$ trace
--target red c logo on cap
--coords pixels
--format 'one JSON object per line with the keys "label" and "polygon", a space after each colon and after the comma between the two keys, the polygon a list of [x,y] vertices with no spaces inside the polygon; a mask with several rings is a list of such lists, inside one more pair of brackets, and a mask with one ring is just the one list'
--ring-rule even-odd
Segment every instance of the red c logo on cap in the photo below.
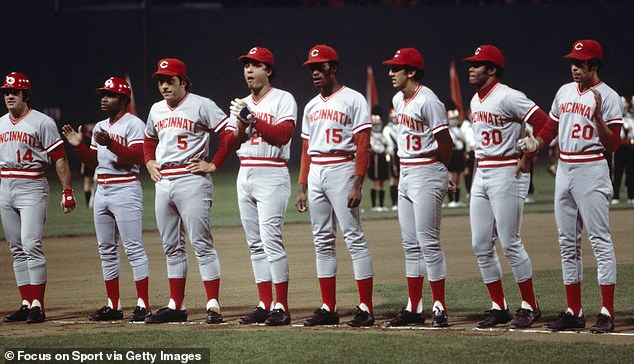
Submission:
{"label": "red c logo on cap", "polygon": [[249,52],[249,54],[255,54],[257,52],[257,48],[255,47],[253,47]]}
{"label": "red c logo on cap", "polygon": [[482,48],[478,47],[475,52],[474,55],[478,55],[481,51],[481,49]]}
{"label": "red c logo on cap", "polygon": [[169,63],[168,61],[162,61],[159,65],[159,67],[163,68],[163,69],[168,67]]}
{"label": "red c logo on cap", "polygon": [[7,76],[6,79],[6,83],[12,85],[15,83],[15,78],[11,76]]}
{"label": "red c logo on cap", "polygon": [[583,43],[579,42],[580,43],[575,44],[574,49],[577,50],[581,50],[583,47]]}
{"label": "red c logo on cap", "polygon": [[105,81],[105,85],[103,86],[110,88],[114,87],[113,86],[113,81],[110,79],[109,79]]}
{"label": "red c logo on cap", "polygon": [[318,53],[319,55],[319,50],[317,49],[313,49],[310,54],[312,58],[313,57],[317,57]]}
{"label": "red c logo on cap", "polygon": [[394,58],[395,58],[399,57],[400,53],[400,49],[399,51],[398,49],[394,56]]}

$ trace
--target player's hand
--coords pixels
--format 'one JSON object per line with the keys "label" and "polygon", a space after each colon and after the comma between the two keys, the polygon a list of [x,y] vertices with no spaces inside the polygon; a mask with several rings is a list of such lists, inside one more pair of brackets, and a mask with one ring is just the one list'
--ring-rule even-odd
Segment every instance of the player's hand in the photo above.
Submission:
{"label": "player's hand", "polygon": [[112,141],[112,140],[107,132],[102,129],[99,130],[95,132],[94,133],[94,138],[96,142],[100,145],[107,146],[111,145]]}
{"label": "player's hand", "polygon": [[596,123],[603,123],[602,102],[602,97],[601,93],[596,90],[595,88],[591,88],[592,93],[594,94],[595,102],[590,111],[591,119]]}
{"label": "player's hand", "polygon": [[208,162],[200,158],[191,158],[186,168],[189,171],[194,174],[204,174],[211,173],[215,172],[217,168],[214,163]]}
{"label": "player's hand", "polygon": [[61,132],[68,142],[70,144],[74,147],[76,147],[80,146],[83,141],[82,130],[82,126],[79,126],[78,131],[76,131],[69,125],[67,124],[62,127]]}
{"label": "player's hand", "polygon": [[231,102],[230,111],[231,114],[234,115],[244,122],[248,124],[254,124],[257,120],[255,116],[244,101],[240,99],[236,98]]}
{"label": "player's hand", "polygon": [[76,204],[75,196],[74,196],[72,188],[67,188],[63,190],[62,195],[62,199],[60,205],[64,213],[70,213],[75,208]]}
{"label": "player's hand", "polygon": [[532,159],[524,155],[518,162],[517,166],[516,167],[515,175],[516,177],[520,175],[522,173],[530,173],[532,164]]}
{"label": "player's hand", "polygon": [[539,143],[535,137],[533,135],[532,131],[533,130],[527,129],[527,136],[523,138],[519,139],[517,143],[519,147],[523,152],[528,153],[536,151],[539,147]]}
{"label": "player's hand", "polygon": [[300,184],[299,189],[298,195],[297,196],[295,205],[299,212],[306,212],[307,210],[307,200],[306,185],[304,185]]}
{"label": "player's hand", "polygon": [[348,208],[355,208],[359,206],[361,202],[362,197],[362,193],[361,189],[357,188],[353,188],[351,192],[349,193],[348,198]]}
{"label": "player's hand", "polygon": [[156,160],[151,160],[146,163],[146,167],[151,178],[154,183],[155,181],[155,183],[160,181],[162,177],[160,172],[160,168]]}
{"label": "player's hand", "polygon": [[448,191],[453,192],[457,191],[458,186],[457,185],[456,183],[450,180],[448,182]]}

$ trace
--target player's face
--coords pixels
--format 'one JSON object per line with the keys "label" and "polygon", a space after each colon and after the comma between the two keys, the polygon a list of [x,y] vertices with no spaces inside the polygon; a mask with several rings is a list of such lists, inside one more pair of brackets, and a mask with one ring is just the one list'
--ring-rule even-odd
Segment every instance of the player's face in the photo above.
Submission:
{"label": "player's face", "polygon": [[102,95],[100,104],[102,112],[103,110],[110,115],[114,115],[120,112],[124,108],[124,104],[122,100],[120,95],[114,93],[108,92],[103,92]]}
{"label": "player's face", "polygon": [[249,88],[249,89],[254,90],[262,89],[266,85],[270,83],[268,77],[270,76],[271,72],[265,64],[253,61],[249,61],[244,63],[243,70],[244,77]]}
{"label": "player's face", "polygon": [[392,78],[392,84],[393,88],[400,90],[404,89],[406,87],[408,79],[408,73],[405,68],[396,66],[392,66],[387,74]]}
{"label": "player's face", "polygon": [[24,99],[24,95],[21,90],[11,89],[4,89],[4,99],[6,107],[7,107],[8,111],[15,111],[19,112],[25,110],[28,106]]}
{"label": "player's face", "polygon": [[334,83],[335,77],[335,69],[327,61],[322,63],[313,63],[309,65],[310,69],[310,73],[313,81],[314,86],[317,88],[327,88]]}
{"label": "player's face", "polygon": [[594,71],[589,69],[589,66],[587,61],[572,60],[570,68],[571,68],[571,72],[574,82],[579,83],[586,83],[592,80]]}
{"label": "player's face", "polygon": [[468,69],[469,77],[469,83],[479,89],[485,86],[489,80],[491,76],[491,70],[487,68],[485,64],[477,62],[471,62]]}
{"label": "player's face", "polygon": [[160,92],[163,97],[170,105],[178,103],[185,96],[186,92],[185,88],[186,84],[185,81],[181,81],[178,76],[174,76],[158,75],[157,77],[158,87]]}

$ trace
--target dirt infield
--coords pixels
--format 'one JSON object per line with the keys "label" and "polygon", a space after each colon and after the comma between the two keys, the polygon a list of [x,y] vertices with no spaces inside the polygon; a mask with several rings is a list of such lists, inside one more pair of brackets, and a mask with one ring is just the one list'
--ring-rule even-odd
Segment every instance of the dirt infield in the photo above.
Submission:
{"label": "dirt infield", "polygon": [[[46,302],[47,322],[41,325],[0,324],[0,337],[7,335],[27,336],[66,332],[90,331],[105,328],[108,324],[87,323],[87,316],[106,302],[96,243],[93,236],[52,238],[45,241],[49,281],[47,287]],[[220,256],[222,269],[221,302],[224,318],[231,324],[224,326],[238,328],[234,320],[251,309],[257,301],[257,293],[254,285],[249,256],[242,228],[214,228],[214,236]],[[315,275],[314,254],[309,226],[305,224],[286,224],[284,231],[289,256],[291,280],[289,298],[294,324],[310,315],[321,301]],[[376,284],[404,284],[404,266],[398,222],[394,219],[364,221],[364,228],[373,254]],[[469,221],[467,216],[443,217],[442,243],[446,255],[449,280],[480,276],[470,245]],[[535,213],[524,216],[523,236],[535,270],[559,269],[560,263],[553,213]],[[150,304],[155,308],[166,304],[168,297],[165,262],[158,233],[149,231],[143,235],[150,260]],[[634,250],[631,246],[633,210],[622,209],[611,211],[611,227],[619,264],[634,264]],[[190,257],[186,302],[190,321],[195,322],[204,320],[205,297],[192,248],[188,246]],[[345,312],[356,304],[357,297],[349,255],[339,239],[338,305]],[[0,314],[5,315],[18,307],[19,300],[8,251],[5,244],[0,259]],[[126,314],[130,313],[137,300],[129,266],[122,252],[121,300]],[[426,330],[437,334],[460,334],[471,335],[474,321],[459,317],[449,317],[452,325],[446,330]],[[623,318],[617,324],[619,332],[634,335],[633,318]],[[633,343],[634,337],[602,336],[601,342]],[[584,239],[584,263],[589,266],[596,265],[588,244]],[[122,323],[116,325],[117,329],[143,329],[143,325]],[[576,340],[597,341],[597,335],[574,335]],[[204,326],[194,324],[175,325],[174,329],[178,330]],[[620,276],[622,284],[630,284],[632,277]],[[487,335],[499,335],[501,331],[476,332]],[[568,341],[571,335],[559,335],[560,340]],[[524,337],[519,333],[514,332],[509,337]],[[509,266],[503,263],[505,272],[510,272]],[[375,304],[382,303],[377,296]],[[378,324],[386,318],[377,318]]]}

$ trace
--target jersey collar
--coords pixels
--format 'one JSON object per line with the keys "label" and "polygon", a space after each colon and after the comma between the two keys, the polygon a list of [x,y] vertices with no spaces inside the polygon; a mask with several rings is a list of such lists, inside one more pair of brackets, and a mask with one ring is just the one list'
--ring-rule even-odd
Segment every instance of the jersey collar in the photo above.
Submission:
{"label": "jersey collar", "polygon": [[481,89],[477,91],[478,96],[481,102],[488,96],[488,94],[501,82],[497,79],[492,82],[492,83]]}

